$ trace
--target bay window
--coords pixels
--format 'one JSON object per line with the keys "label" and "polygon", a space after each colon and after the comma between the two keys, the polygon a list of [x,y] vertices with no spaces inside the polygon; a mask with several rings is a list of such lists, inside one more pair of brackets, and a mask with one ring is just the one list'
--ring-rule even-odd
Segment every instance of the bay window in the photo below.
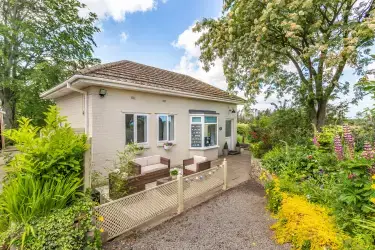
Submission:
{"label": "bay window", "polygon": [[202,148],[213,147],[218,145],[218,129],[217,116],[211,116],[207,115],[205,116],[191,116],[190,125],[190,140],[192,148]]}
{"label": "bay window", "polygon": [[144,114],[125,114],[125,128],[126,136],[125,140],[126,144],[133,143],[137,143],[144,144],[148,143],[148,115]]}
{"label": "bay window", "polygon": [[158,115],[157,124],[158,122],[158,142],[162,142],[173,141],[175,140],[175,124],[174,115]]}

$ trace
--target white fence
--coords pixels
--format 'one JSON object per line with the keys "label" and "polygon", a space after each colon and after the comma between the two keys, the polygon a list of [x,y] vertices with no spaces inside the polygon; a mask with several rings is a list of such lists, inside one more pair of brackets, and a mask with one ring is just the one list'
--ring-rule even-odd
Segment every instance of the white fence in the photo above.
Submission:
{"label": "white fence", "polygon": [[185,177],[180,176],[175,180],[122,198],[105,204],[95,207],[96,220],[96,224],[98,228],[102,229],[108,233],[108,238],[111,239],[124,233],[148,221],[165,212],[177,209],[178,214],[183,211],[185,202],[194,198],[201,196],[209,191],[222,186],[225,191],[227,184],[227,163],[225,158],[223,164]]}

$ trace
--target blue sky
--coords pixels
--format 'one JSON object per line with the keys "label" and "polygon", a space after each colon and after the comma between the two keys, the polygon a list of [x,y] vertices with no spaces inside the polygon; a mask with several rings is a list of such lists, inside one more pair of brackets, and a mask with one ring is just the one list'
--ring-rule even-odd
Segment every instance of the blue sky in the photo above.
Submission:
{"label": "blue sky", "polygon": [[[95,56],[101,59],[103,63],[116,61],[125,59],[193,76],[220,88],[227,89],[221,66],[221,61],[217,61],[215,66],[208,73],[201,70],[201,64],[198,59],[199,55],[199,49],[194,44],[199,35],[192,32],[191,28],[195,21],[200,20],[204,17],[218,17],[221,11],[223,0],[80,0],[86,4],[90,10],[98,14],[99,22],[102,32],[94,36],[96,43]],[[357,112],[373,104],[370,98],[366,98],[357,106],[352,106],[348,116],[354,117]],[[270,107],[270,103],[277,101],[274,97],[266,101],[260,96],[255,107],[259,109]],[[346,70],[345,81],[354,82],[358,79],[352,75],[351,70]]]}

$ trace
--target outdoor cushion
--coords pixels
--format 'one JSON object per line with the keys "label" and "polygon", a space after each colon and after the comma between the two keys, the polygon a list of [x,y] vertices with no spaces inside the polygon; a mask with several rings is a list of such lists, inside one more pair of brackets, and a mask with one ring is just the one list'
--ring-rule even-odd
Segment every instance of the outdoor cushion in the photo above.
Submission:
{"label": "outdoor cushion", "polygon": [[134,161],[135,163],[141,165],[141,167],[144,167],[148,165],[147,160],[148,157],[144,157],[140,158],[136,158]]}
{"label": "outdoor cushion", "polygon": [[194,163],[198,163],[202,162],[207,161],[207,158],[202,156],[194,156],[193,159],[194,159]]}
{"label": "outdoor cushion", "polygon": [[157,164],[149,165],[141,168],[141,174],[145,174],[159,170],[163,169],[167,169],[168,167],[168,166],[164,164],[159,163]]}
{"label": "outdoor cushion", "polygon": [[156,155],[148,157],[147,158],[147,165],[152,165],[160,163],[160,155]]}
{"label": "outdoor cushion", "polygon": [[185,166],[185,169],[195,172],[197,172],[197,168],[196,164],[193,164]]}

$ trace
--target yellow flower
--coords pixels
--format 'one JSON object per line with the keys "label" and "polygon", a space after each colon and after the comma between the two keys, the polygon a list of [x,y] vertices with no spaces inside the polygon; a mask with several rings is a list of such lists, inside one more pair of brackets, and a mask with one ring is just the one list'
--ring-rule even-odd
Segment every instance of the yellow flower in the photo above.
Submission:
{"label": "yellow flower", "polygon": [[101,227],[99,231],[102,233],[104,232],[104,229],[102,228]]}
{"label": "yellow flower", "polygon": [[375,184],[372,184],[371,187],[373,189],[375,189]]}
{"label": "yellow flower", "polygon": [[375,198],[371,198],[370,201],[375,204]]}
{"label": "yellow flower", "polygon": [[104,221],[104,217],[103,216],[99,216],[98,219],[101,223],[102,222]]}
{"label": "yellow flower", "polygon": [[375,180],[375,173],[373,176],[372,174],[372,179]]}

